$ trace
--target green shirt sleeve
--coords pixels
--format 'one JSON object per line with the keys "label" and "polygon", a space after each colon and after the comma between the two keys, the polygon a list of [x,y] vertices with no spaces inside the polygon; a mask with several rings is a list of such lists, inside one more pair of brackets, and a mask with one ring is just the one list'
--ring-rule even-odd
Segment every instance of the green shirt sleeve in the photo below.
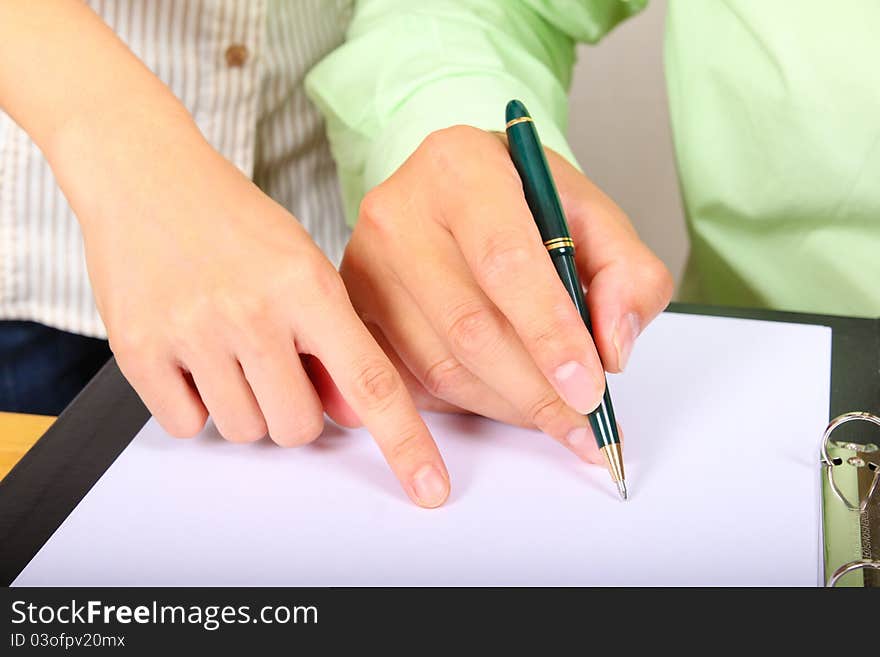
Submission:
{"label": "green shirt sleeve", "polygon": [[328,136],[339,174],[347,220],[353,226],[362,195],[392,174],[430,132],[463,123],[488,130],[504,130],[504,105],[512,98],[523,100],[539,127],[543,143],[576,164],[566,140],[567,96],[578,41],[595,42],[618,23],[644,7],[648,0],[434,0],[416,3],[410,0],[359,0],[344,44],[320,62],[306,77],[306,91],[326,119]]}

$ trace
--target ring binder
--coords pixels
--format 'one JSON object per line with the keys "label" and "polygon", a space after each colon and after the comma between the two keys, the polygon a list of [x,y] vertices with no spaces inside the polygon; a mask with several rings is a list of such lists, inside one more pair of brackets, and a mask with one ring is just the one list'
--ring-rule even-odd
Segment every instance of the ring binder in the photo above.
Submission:
{"label": "ring binder", "polygon": [[[866,412],[849,412],[838,416],[831,421],[823,434],[820,452],[820,461],[830,490],[848,511],[864,514],[880,483],[880,463],[864,458],[864,454],[880,453],[880,448],[870,443],[865,444],[848,442],[839,442],[831,440],[834,431],[844,424],[854,421],[865,421],[880,427],[880,417]],[[835,469],[845,464],[857,468],[868,468],[874,475],[863,500],[854,505],[839,488],[834,477]],[[860,559],[845,563],[833,571],[826,581],[826,587],[835,587],[841,578],[850,573],[861,570],[880,570],[880,561],[869,559]],[[854,452],[855,456],[846,459],[830,456],[829,446],[836,448]]]}
{"label": "ring binder", "polygon": [[[864,500],[854,505],[842,492],[837,485],[834,476],[834,468],[844,464],[843,458],[831,458],[828,449],[831,435],[839,427],[848,422],[855,421],[867,421],[880,427],[880,417],[866,412],[849,412],[836,417],[830,422],[823,435],[820,458],[831,490],[834,494],[845,506],[848,510],[862,514],[866,509],[880,482],[880,463],[866,460],[858,456],[847,459],[846,463],[854,467],[866,467],[875,474]],[[856,452],[857,454],[877,451],[877,447],[873,445],[862,445],[854,443],[838,443],[836,447]]]}
{"label": "ring binder", "polygon": [[840,579],[847,574],[857,570],[872,569],[880,571],[880,561],[866,560],[858,560],[843,565],[834,571],[828,579],[826,586],[830,588],[835,587]]}

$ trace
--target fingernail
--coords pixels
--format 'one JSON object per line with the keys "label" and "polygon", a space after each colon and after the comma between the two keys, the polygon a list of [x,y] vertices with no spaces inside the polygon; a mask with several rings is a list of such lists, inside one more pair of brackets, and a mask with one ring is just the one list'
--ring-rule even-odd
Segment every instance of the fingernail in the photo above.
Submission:
{"label": "fingernail", "polygon": [[621,371],[625,369],[632,351],[635,341],[640,332],[640,321],[638,317],[635,313],[627,313],[618,323],[615,329],[612,341],[617,352],[618,360],[618,366]]}
{"label": "fingernail", "polygon": [[588,413],[594,409],[598,402],[595,398],[595,384],[586,367],[575,361],[570,361],[557,368],[554,374],[561,394],[567,403],[574,409],[583,414]]}
{"label": "fingernail", "polygon": [[448,496],[449,487],[447,482],[434,465],[425,465],[414,474],[413,481],[413,487],[415,495],[419,504],[423,506],[431,508],[440,506]]}

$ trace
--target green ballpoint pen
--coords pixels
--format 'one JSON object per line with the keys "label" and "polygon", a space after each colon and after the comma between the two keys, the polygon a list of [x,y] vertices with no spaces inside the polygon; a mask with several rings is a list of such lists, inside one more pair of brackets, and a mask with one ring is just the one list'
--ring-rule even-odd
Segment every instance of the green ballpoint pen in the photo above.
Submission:
{"label": "green ballpoint pen", "polygon": [[[506,129],[511,158],[522,181],[525,197],[556,270],[585,324],[592,335],[592,327],[575,262],[575,249],[549,167],[533,121],[522,102],[513,99],[506,106]],[[607,461],[609,471],[622,499],[626,500],[627,496],[620,440],[607,381],[601,404],[587,416],[597,444]]]}

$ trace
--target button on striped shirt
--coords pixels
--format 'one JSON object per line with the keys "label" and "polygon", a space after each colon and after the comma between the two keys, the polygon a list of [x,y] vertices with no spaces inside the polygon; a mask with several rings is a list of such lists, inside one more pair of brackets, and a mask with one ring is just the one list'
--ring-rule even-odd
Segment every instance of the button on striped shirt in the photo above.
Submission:
{"label": "button on striped shirt", "polygon": [[[300,220],[334,264],[338,264],[350,233],[344,219],[336,175],[321,116],[305,95],[303,77],[319,60],[342,43],[354,0],[89,0],[89,4],[188,108],[205,137],[214,147]],[[0,112],[0,319],[26,319],[85,335],[105,337],[105,329],[96,309],[87,273],[80,228],[40,150],[8,116]]]}

